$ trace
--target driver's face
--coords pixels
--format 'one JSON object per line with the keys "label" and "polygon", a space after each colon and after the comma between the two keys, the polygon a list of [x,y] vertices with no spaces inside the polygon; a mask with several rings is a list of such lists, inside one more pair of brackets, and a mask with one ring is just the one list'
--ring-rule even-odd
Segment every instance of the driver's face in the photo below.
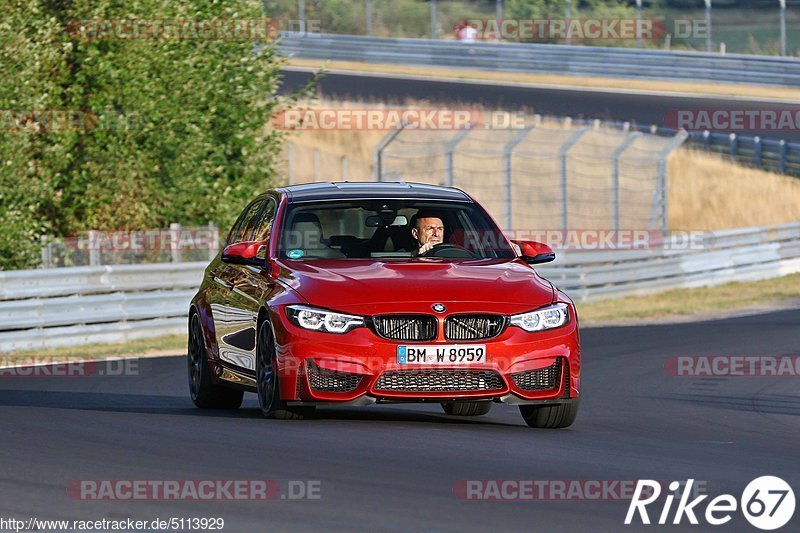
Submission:
{"label": "driver's face", "polygon": [[417,241],[420,246],[421,246],[427,243],[438,244],[443,242],[444,227],[441,218],[432,217],[430,218],[418,218],[416,227],[412,229],[412,235]]}

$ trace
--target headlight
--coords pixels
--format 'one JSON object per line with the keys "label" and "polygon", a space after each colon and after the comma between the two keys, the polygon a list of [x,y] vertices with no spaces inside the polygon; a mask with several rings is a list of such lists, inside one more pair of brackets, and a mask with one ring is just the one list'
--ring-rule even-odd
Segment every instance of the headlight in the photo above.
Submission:
{"label": "headlight", "polygon": [[305,329],[341,334],[365,325],[363,317],[339,313],[298,305],[293,305],[286,308],[288,317],[297,325]]}
{"label": "headlight", "polygon": [[569,320],[568,306],[564,303],[559,303],[530,312],[512,316],[510,319],[510,324],[521,328],[526,331],[531,332],[539,331],[556,328],[565,325]]}

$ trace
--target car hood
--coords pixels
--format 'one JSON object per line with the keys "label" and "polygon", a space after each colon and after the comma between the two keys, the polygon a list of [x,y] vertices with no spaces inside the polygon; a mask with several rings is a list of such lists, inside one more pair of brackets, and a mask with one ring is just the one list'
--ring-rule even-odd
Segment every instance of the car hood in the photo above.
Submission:
{"label": "car hood", "polygon": [[456,303],[455,309],[483,310],[509,314],[524,312],[551,303],[554,298],[554,290],[551,284],[539,277],[531,267],[519,260],[472,260],[455,262],[443,260],[382,261],[353,259],[349,260],[281,261],[281,280],[297,292],[312,305],[341,311],[367,315],[391,312],[429,311],[432,303]]}

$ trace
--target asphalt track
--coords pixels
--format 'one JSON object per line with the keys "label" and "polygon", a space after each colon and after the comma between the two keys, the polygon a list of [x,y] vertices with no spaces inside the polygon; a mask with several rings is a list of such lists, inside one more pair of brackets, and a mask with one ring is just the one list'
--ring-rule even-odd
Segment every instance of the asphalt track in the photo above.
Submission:
{"label": "asphalt track", "polygon": [[[666,114],[676,110],[770,110],[789,109],[800,110],[796,104],[726,98],[641,94],[583,89],[545,88],[495,84],[480,84],[422,79],[407,79],[391,76],[327,73],[321,81],[319,89],[324,97],[340,99],[351,98],[361,100],[393,103],[411,99],[445,104],[454,103],[480,104],[493,109],[516,110],[523,108],[532,109],[539,114],[627,121],[634,121],[638,123],[664,125]],[[300,87],[312,77],[308,71],[284,70],[281,91],[287,93]],[[760,134],[765,137],[800,141],[800,131],[796,129]]]}
{"label": "asphalt track", "polygon": [[[583,330],[583,401],[577,422],[568,430],[534,430],[525,426],[515,406],[496,405],[487,416],[470,419],[445,416],[436,405],[393,405],[321,408],[318,419],[305,421],[273,421],[260,418],[254,395],[247,395],[246,405],[235,413],[195,410],[188,396],[183,358],[139,359],[136,375],[79,377],[0,377],[0,425],[2,432],[0,480],[0,517],[84,519],[117,518],[224,517],[226,531],[621,531],[662,531],[666,526],[623,526],[627,501],[478,501],[457,499],[452,488],[461,480],[501,479],[556,480],[703,480],[710,494],[730,493],[738,498],[748,481],[763,475],[779,475],[800,493],[800,466],[797,443],[800,432],[800,400],[797,377],[686,378],[669,375],[663,364],[674,355],[798,355],[800,309],[703,323],[637,327],[611,327]],[[285,485],[291,480],[319,480],[321,499],[299,501],[81,501],[67,496],[68,483],[79,479],[275,479]],[[719,531],[757,531],[739,513]],[[798,530],[800,511],[782,531]],[[703,524],[693,531],[714,530]]]}

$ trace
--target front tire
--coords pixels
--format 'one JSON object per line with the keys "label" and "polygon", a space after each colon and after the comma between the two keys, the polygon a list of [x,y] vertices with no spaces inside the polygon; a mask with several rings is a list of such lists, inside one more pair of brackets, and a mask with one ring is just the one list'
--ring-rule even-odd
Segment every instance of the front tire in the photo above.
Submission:
{"label": "front tire", "polygon": [[288,406],[286,401],[280,398],[280,382],[277,369],[274,340],[271,326],[268,321],[263,321],[259,326],[256,349],[256,371],[257,393],[262,414],[266,418],[290,420],[302,419],[313,415],[315,406],[293,407]]}
{"label": "front tire", "polygon": [[536,428],[556,429],[569,427],[574,421],[577,415],[580,402],[576,399],[569,402],[560,404],[539,406],[533,405],[519,405],[520,412],[528,426]]}
{"label": "front tire", "polygon": [[197,407],[207,409],[236,409],[240,407],[243,399],[243,391],[233,389],[213,384],[207,356],[202,327],[198,313],[193,313],[190,320],[187,360],[190,393],[192,400]]}
{"label": "front tire", "polygon": [[456,416],[478,416],[487,414],[490,410],[492,406],[491,401],[453,401],[451,402],[445,402],[441,404],[443,410],[446,414]]}

